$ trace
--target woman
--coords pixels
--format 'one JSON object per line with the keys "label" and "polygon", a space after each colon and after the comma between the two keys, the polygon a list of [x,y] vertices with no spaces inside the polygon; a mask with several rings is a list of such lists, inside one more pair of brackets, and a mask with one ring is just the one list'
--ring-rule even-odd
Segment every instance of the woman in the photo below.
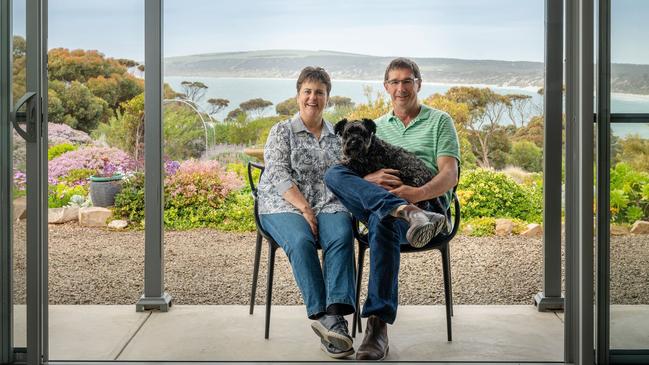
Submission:
{"label": "woman", "polygon": [[[343,316],[355,312],[353,235],[351,228],[351,216],[324,184],[323,177],[326,170],[340,161],[341,144],[331,124],[323,119],[323,112],[327,104],[331,89],[330,77],[322,67],[305,67],[297,79],[297,101],[300,111],[293,118],[276,124],[269,133],[264,152],[266,167],[258,186],[260,222],[262,226],[286,252],[296,281],[305,302],[308,318],[313,320],[312,327],[321,340],[321,349],[331,357],[340,358],[353,354],[352,339]],[[323,251],[323,266],[321,267],[317,252],[318,245]]]}

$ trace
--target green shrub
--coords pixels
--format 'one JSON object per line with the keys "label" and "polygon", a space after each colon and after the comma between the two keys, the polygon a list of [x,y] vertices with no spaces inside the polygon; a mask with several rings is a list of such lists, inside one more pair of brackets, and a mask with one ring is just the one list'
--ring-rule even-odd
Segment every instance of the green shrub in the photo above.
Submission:
{"label": "green shrub", "polygon": [[70,200],[72,196],[77,195],[86,196],[88,193],[87,189],[82,185],[78,185],[70,187],[64,183],[59,183],[55,185],[50,185],[48,188],[48,208],[56,208],[63,207],[69,204]]}
{"label": "green shrub", "polygon": [[71,151],[73,151],[77,149],[77,147],[69,143],[62,143],[48,148],[48,161],[49,161],[61,155],[66,152]]}
{"label": "green shrub", "polygon": [[113,213],[114,216],[122,217],[128,219],[135,227],[144,228],[144,208],[145,204],[144,191],[144,174],[139,172],[127,177],[123,180],[122,189],[115,197],[115,201]]}
{"label": "green shrub", "polygon": [[618,223],[632,223],[637,220],[649,217],[649,173],[640,171],[628,164],[621,162],[611,169],[610,182],[610,208],[612,221]]}
{"label": "green shrub", "polygon": [[89,177],[97,174],[98,170],[96,169],[80,168],[82,169],[75,169],[71,170],[65,175],[59,178],[59,182],[65,183],[70,186],[75,185],[87,185]]}
{"label": "green shrub", "polygon": [[252,231],[256,229],[254,218],[254,201],[250,192],[249,187],[229,194],[221,208],[216,211],[217,216],[215,228],[225,231],[235,231],[239,232]]}
{"label": "green shrub", "polygon": [[513,143],[511,151],[509,156],[508,163],[520,167],[529,172],[541,172],[543,168],[542,164],[543,162],[543,153],[542,149],[532,142],[528,141],[519,141]]}
{"label": "green shrub", "polygon": [[244,118],[240,118],[227,122],[218,124],[214,126],[214,131],[216,138],[215,142],[218,144],[228,143],[226,144],[243,144],[247,145],[256,144],[264,145],[269,131],[273,125],[285,118],[281,116],[272,116],[257,119],[250,121]]}
{"label": "green shrub", "polygon": [[[245,188],[249,193],[250,191],[248,180],[247,164],[237,163],[231,163],[226,166],[226,171],[231,171],[237,174],[242,180],[246,182]],[[259,180],[261,173],[259,169],[254,168],[252,171],[253,173],[253,181],[257,184]]]}
{"label": "green shrub", "polygon": [[535,186],[526,186],[517,184],[513,179],[502,173],[481,169],[477,169],[463,174],[457,191],[462,207],[462,214],[463,218],[493,217],[516,218],[529,222],[540,222],[542,218],[543,199],[541,189]]}
{"label": "green shrub", "polygon": [[478,237],[493,236],[495,233],[496,223],[496,219],[492,217],[484,217],[480,218],[475,218],[469,219],[463,224],[464,230],[468,230],[468,236]]}

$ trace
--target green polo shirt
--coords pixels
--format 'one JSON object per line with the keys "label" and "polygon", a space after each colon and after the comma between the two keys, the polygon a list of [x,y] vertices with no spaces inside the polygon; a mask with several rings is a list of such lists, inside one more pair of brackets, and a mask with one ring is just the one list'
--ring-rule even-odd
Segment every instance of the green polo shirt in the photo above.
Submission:
{"label": "green polo shirt", "polygon": [[[390,143],[401,147],[413,153],[419,158],[436,174],[439,170],[436,159],[441,156],[448,156],[456,158],[460,164],[459,140],[451,117],[446,113],[422,104],[419,115],[405,127],[402,121],[391,111],[376,120],[377,129],[376,136]],[[448,205],[452,200],[452,190],[445,194]]]}

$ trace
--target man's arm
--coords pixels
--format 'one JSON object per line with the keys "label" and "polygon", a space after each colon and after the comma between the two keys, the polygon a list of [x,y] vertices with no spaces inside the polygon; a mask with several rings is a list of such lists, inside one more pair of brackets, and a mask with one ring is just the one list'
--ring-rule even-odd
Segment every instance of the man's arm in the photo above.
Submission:
{"label": "man's arm", "polygon": [[456,157],[444,156],[439,156],[437,162],[439,169],[438,174],[431,179],[428,183],[420,187],[415,187],[403,185],[389,191],[390,192],[412,203],[416,203],[420,201],[428,200],[442,195],[453,188],[458,183],[458,165]]}

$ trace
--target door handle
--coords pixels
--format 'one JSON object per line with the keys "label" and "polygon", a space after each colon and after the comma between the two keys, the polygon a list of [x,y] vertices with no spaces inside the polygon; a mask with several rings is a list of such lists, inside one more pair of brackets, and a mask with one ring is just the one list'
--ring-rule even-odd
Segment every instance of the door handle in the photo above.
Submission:
{"label": "door handle", "polygon": [[[28,142],[36,142],[35,127],[36,121],[34,116],[35,108],[34,103],[29,102],[36,96],[36,92],[27,92],[19,99],[10,115],[10,118],[14,128],[19,135]],[[27,131],[22,129],[19,124],[21,122],[27,122]],[[18,112],[19,109],[27,103],[26,112]]]}

